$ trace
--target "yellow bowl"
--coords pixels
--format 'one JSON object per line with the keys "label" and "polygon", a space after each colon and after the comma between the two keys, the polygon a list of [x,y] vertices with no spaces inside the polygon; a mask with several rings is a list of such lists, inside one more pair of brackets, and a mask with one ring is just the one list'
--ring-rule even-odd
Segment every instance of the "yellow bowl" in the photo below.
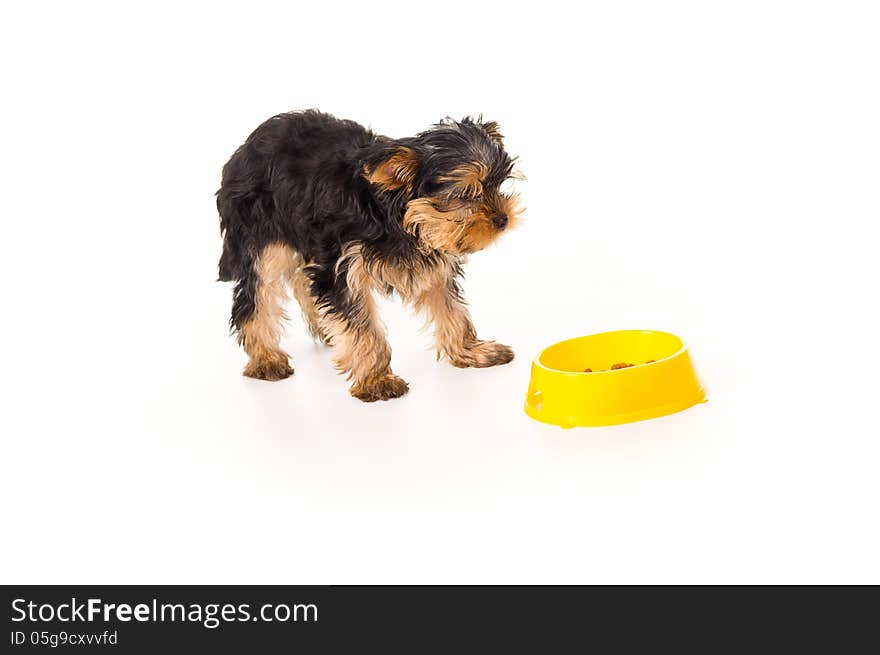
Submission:
{"label": "yellow bowl", "polygon": [[[560,342],[546,348],[533,360],[525,407],[526,413],[534,419],[566,428],[578,426],[604,426],[632,422],[671,414],[706,401],[705,391],[695,371],[687,348],[680,338],[672,334],[657,331],[623,330],[580,337]],[[632,367],[610,370],[615,363],[632,363]],[[596,372],[584,372],[588,367]]]}

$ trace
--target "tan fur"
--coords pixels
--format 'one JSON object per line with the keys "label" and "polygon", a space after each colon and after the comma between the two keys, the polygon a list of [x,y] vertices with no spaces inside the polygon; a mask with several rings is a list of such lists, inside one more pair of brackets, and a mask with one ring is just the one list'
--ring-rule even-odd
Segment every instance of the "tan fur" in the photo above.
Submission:
{"label": "tan fur", "polygon": [[[390,288],[395,290],[405,302],[426,316],[427,322],[433,324],[438,358],[444,357],[457,367],[483,367],[506,363],[513,358],[513,353],[508,347],[490,342],[478,340],[467,307],[457,294],[453,278],[458,257],[432,253],[404,266],[393,266],[384,261],[367,264],[362,256],[360,244],[348,248],[343,256],[353,262],[358,280],[366,275],[375,288]],[[352,269],[350,263],[349,276]]]}
{"label": "tan fur", "polygon": [[452,279],[448,278],[444,284],[433,286],[427,289],[414,300],[413,304],[417,310],[425,313],[428,319],[435,327],[435,340],[438,358],[445,357],[456,367],[484,367],[507,363],[513,359],[513,352],[507,346],[477,339],[475,330],[468,310],[455,291]]}
{"label": "tan fur", "polygon": [[375,306],[374,292],[376,281],[366,269],[360,244],[355,243],[346,248],[337,263],[337,274],[342,266],[347,266],[346,280],[354,312],[345,318],[325,313],[321,316],[320,325],[335,351],[335,365],[352,383],[350,391],[353,396],[368,402],[398,397],[409,391],[406,383],[392,372],[390,366],[391,350],[385,337],[385,329],[378,317]]}
{"label": "tan fur", "polygon": [[500,130],[498,123],[494,121],[489,122],[485,123],[484,122],[483,127],[489,136],[498,143],[503,146],[503,136]]}
{"label": "tan fur", "polygon": [[387,191],[405,187],[409,188],[415,178],[418,164],[418,155],[414,150],[404,147],[399,147],[393,155],[373,168],[365,167],[364,174],[365,179]]}
{"label": "tan fur", "polygon": [[250,358],[243,375],[268,380],[276,380],[288,377],[294,372],[289,364],[288,355],[280,347],[279,342],[283,330],[282,321],[287,318],[283,308],[287,298],[287,282],[292,271],[293,254],[289,247],[279,244],[271,244],[263,249],[257,260],[256,267],[258,276],[254,314],[241,329],[238,338]]}
{"label": "tan fur", "polygon": [[294,254],[292,263],[290,279],[290,287],[294,297],[300,306],[303,319],[310,333],[315,340],[326,344],[329,343],[329,337],[321,326],[320,312],[310,290],[311,282],[305,271],[307,264],[299,254]]}
{"label": "tan fur", "polygon": [[412,302],[428,289],[443,284],[452,277],[455,264],[458,258],[452,255],[445,255],[437,253],[427,253],[418,258],[409,262],[404,266],[395,266],[383,260],[376,261],[369,264],[362,264],[375,283],[375,287],[385,292],[396,291],[405,302]]}
{"label": "tan fur", "polygon": [[455,193],[461,197],[475,198],[483,193],[483,182],[489,170],[485,163],[481,162],[470,162],[454,171],[448,176],[444,178],[444,181],[452,182],[455,189]]}
{"label": "tan fur", "polygon": [[403,228],[411,234],[418,236],[426,251],[435,250],[450,254],[469,254],[485,248],[497,239],[502,233],[492,224],[492,217],[500,212],[508,216],[508,231],[517,225],[519,218],[518,196],[506,196],[500,195],[475,203],[456,203],[440,198],[419,198],[409,202],[403,219]]}
{"label": "tan fur", "polygon": [[453,365],[481,367],[505,363],[513,358],[512,350],[499,344],[478,340],[466,306],[456,293],[453,277],[460,256],[430,252],[404,266],[395,266],[383,260],[368,262],[364,257],[361,243],[353,243],[345,249],[337,264],[337,275],[345,268],[348,291],[352,300],[353,314],[344,318],[322,311],[316,304],[310,292],[310,282],[305,273],[306,262],[286,245],[273,244],[264,248],[257,260],[258,281],[254,316],[241,328],[239,339],[250,358],[244,375],[269,380],[283,379],[292,374],[287,355],[280,347],[288,285],[302,308],[303,316],[314,337],[334,347],[336,367],[351,381],[350,393],[355,397],[368,402],[399,397],[409,391],[406,382],[394,374],[390,367],[391,350],[385,337],[385,329],[376,312],[374,292],[398,291],[403,300],[425,315],[434,326],[438,357],[446,357]]}

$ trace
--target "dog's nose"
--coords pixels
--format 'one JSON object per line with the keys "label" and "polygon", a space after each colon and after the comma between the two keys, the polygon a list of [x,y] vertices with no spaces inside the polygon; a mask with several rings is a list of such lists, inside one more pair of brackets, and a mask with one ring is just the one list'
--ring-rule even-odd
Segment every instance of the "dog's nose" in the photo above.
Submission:
{"label": "dog's nose", "polygon": [[493,223],[497,229],[502,230],[508,225],[508,219],[507,215],[503,214],[498,214],[493,219]]}

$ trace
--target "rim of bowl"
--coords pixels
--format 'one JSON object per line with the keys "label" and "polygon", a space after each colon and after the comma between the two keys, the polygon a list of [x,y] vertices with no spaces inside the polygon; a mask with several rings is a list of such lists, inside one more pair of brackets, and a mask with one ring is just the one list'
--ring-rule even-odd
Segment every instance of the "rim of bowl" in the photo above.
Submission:
{"label": "rim of bowl", "polygon": [[[558,374],[576,376],[587,375],[594,376],[600,374],[604,374],[619,373],[626,370],[643,366],[649,366],[660,363],[678,356],[687,350],[687,346],[684,341],[677,334],[659,330],[612,330],[599,333],[589,334],[562,340],[554,343],[542,349],[534,359],[533,364],[546,371]],[[594,337],[603,336],[609,334],[620,334],[622,333],[659,334],[673,337],[678,340],[681,346],[676,352],[663,358],[652,362],[614,370],[597,371],[593,372],[577,371],[566,371],[550,367],[544,364],[540,360],[546,351],[558,345],[588,337]]]}

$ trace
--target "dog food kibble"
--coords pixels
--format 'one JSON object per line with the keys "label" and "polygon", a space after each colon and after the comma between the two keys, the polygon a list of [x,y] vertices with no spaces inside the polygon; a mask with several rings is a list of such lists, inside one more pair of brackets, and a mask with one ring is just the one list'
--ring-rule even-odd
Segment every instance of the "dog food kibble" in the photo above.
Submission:
{"label": "dog food kibble", "polygon": [[[623,362],[613,364],[609,370],[618,370],[622,369],[636,366],[635,364]],[[585,368],[582,372],[589,373],[595,372],[590,368]],[[654,363],[656,360],[649,360],[644,363],[647,364]],[[599,371],[600,372],[604,372],[604,369]]]}

